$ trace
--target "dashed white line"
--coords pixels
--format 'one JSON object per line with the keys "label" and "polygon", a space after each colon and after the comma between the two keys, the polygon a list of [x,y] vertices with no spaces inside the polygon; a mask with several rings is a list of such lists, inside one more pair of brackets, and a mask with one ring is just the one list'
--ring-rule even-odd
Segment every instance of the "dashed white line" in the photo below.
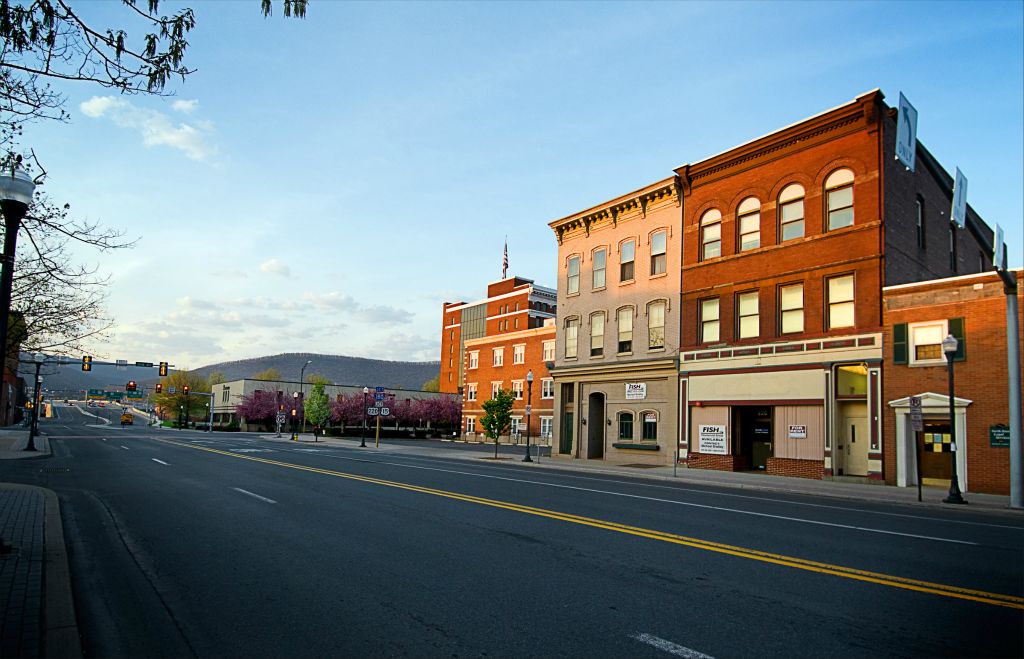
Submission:
{"label": "dashed white line", "polygon": [[163,461],[155,458],[151,458],[151,460],[160,464],[167,466],[169,466],[169,463]]}
{"label": "dashed white line", "polygon": [[121,448],[125,450],[129,450],[129,448],[123,445],[120,445],[120,449]]}
{"label": "dashed white line", "polygon": [[647,633],[639,633],[632,636],[631,638],[650,645],[660,650],[679,657],[683,657],[687,659],[714,659],[711,656]]}
{"label": "dashed white line", "polygon": [[234,490],[270,504],[276,504],[276,501],[259,495],[248,491],[241,488],[233,487]]}

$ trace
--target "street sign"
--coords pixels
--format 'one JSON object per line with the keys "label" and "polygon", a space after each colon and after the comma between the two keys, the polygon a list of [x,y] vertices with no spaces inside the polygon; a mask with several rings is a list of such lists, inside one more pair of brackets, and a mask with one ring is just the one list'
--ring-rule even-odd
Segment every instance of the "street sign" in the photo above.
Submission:
{"label": "street sign", "polygon": [[116,370],[123,371],[127,370],[127,366],[128,364],[127,360],[123,360],[119,359],[120,360],[116,360]]}
{"label": "street sign", "polygon": [[152,367],[154,363],[150,362],[143,362],[137,361],[136,363],[135,361],[135,366],[140,367]]}
{"label": "street sign", "polygon": [[1006,268],[1004,242],[1004,232],[1001,226],[997,222],[995,230],[993,257],[993,266],[998,270],[1005,270]]}
{"label": "street sign", "polygon": [[377,401],[381,401],[385,400],[385,394],[381,393],[375,393],[374,396],[374,400]]}
{"label": "street sign", "polygon": [[898,120],[896,143],[896,157],[911,171],[915,171],[916,141],[916,134],[918,113],[901,92],[899,100]]}
{"label": "street sign", "polygon": [[386,407],[382,407],[381,409],[380,407],[380,416],[390,416],[390,409]]}
{"label": "street sign", "polygon": [[286,421],[286,415],[283,413],[277,413],[276,418],[276,424],[280,426],[281,425],[283,425]]}
{"label": "street sign", "polygon": [[385,392],[385,387],[381,386],[378,386],[374,388],[376,393],[381,393]]}
{"label": "street sign", "polygon": [[525,413],[529,415],[530,414],[532,413],[532,405],[527,405],[525,409]]}
{"label": "street sign", "polygon": [[371,407],[367,409],[367,415],[370,416],[376,416],[380,413],[380,409],[376,407]]}
{"label": "street sign", "polygon": [[966,199],[968,183],[966,178],[957,167],[953,196],[951,215],[951,220],[961,229],[965,228],[966,218],[966,208],[967,204]]}
{"label": "street sign", "polygon": [[909,400],[912,425],[914,432],[923,432],[923,425],[922,402],[920,396],[912,396]]}
{"label": "street sign", "polygon": [[168,387],[168,393],[171,394],[176,394],[176,387],[172,386],[170,387]]}

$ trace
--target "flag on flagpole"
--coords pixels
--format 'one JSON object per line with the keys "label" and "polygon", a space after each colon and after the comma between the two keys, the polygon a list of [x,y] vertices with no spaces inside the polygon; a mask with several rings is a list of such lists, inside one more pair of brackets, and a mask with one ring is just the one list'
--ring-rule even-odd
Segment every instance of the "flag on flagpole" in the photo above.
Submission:
{"label": "flag on flagpole", "polygon": [[502,274],[503,279],[507,278],[508,261],[507,238],[506,236],[504,247],[503,267]]}

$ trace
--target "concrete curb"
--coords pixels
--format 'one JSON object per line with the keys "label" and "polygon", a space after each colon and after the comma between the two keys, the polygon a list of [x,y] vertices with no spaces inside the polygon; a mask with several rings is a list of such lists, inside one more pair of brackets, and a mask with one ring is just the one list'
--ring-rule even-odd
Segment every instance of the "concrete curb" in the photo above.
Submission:
{"label": "concrete curb", "polygon": [[83,657],[74,606],[67,552],[63,530],[59,499],[54,491],[40,487],[46,499],[44,529],[45,539],[44,597],[45,601],[43,639],[43,657]]}

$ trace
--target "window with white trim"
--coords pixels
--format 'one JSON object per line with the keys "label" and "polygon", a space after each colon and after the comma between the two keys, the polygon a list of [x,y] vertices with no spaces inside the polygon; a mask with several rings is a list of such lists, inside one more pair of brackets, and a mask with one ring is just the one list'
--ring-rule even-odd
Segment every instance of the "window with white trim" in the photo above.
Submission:
{"label": "window with white trim", "polygon": [[580,256],[572,256],[568,258],[567,271],[567,293],[571,295],[579,292]]}
{"label": "window with white trim", "polygon": [[632,353],[633,319],[634,313],[632,307],[619,308],[617,312],[618,354]]}
{"label": "window with white trim", "polygon": [[468,354],[468,369],[477,369],[479,362],[479,351],[469,351]]}
{"label": "window with white trim", "polygon": [[804,288],[802,283],[779,286],[780,331],[783,334],[804,332],[804,313],[803,294]]}
{"label": "window with white trim", "polygon": [[651,276],[665,273],[667,268],[667,231],[661,230],[652,234],[651,239],[651,265],[650,272]]}
{"label": "window with white trim", "polygon": [[760,247],[760,201],[754,197],[749,197],[739,204],[737,211],[737,223],[739,235],[739,252]]}
{"label": "window with white trim", "polygon": [[661,349],[665,347],[665,315],[666,305],[664,301],[658,301],[648,304],[648,317],[649,349]]}
{"label": "window with white trim", "polygon": [[910,343],[910,365],[944,364],[946,360],[941,346],[942,340],[949,334],[946,320],[909,324],[908,329],[908,336]]}
{"label": "window with white trim", "polygon": [[828,222],[828,231],[854,225],[853,191],[854,175],[852,171],[844,168],[835,171],[826,179],[825,186]]}
{"label": "window with white trim", "polygon": [[591,315],[590,320],[591,333],[590,340],[590,357],[603,356],[604,331],[605,325],[605,312],[598,312]]}
{"label": "window with white trim", "polygon": [[512,380],[512,390],[513,396],[515,400],[523,400],[524,380]]}
{"label": "window with white trim", "polygon": [[658,422],[656,413],[651,411],[641,412],[642,422],[642,435],[641,439],[644,441],[657,441],[657,432]]}
{"label": "window with white trim", "polygon": [[785,187],[780,194],[778,200],[780,231],[780,242],[803,237],[805,233],[804,220],[804,202],[805,192],[802,185],[794,183]]}
{"label": "window with white trim", "polygon": [[491,386],[491,398],[492,400],[497,398],[499,393],[501,389],[502,381],[492,381]]}
{"label": "window with white trim", "polygon": [[492,366],[503,366],[503,360],[504,348],[503,347],[499,348],[492,348]]}
{"label": "window with white trim", "polygon": [[634,278],[635,240],[627,240],[622,243],[620,247],[620,282],[632,281]]}
{"label": "window with white trim", "polygon": [[523,420],[521,416],[514,416],[510,418],[510,434],[513,436],[519,435],[523,432],[524,428]]}
{"label": "window with white trim", "polygon": [[720,341],[720,308],[719,297],[704,299],[700,301],[700,343],[710,343]]}
{"label": "window with white trim", "polygon": [[467,383],[467,401],[477,401],[477,395],[478,387],[477,383]]}
{"label": "window with white trim", "polygon": [[541,399],[554,399],[554,384],[553,379],[549,378],[541,379]]}
{"label": "window with white trim", "polygon": [[710,209],[703,214],[700,221],[701,229],[701,260],[705,260],[721,256],[721,222],[722,216],[720,211],[716,209]]}
{"label": "window with white trim", "polygon": [[607,249],[601,248],[594,251],[593,256],[592,289],[598,289],[605,288],[606,284]]}
{"label": "window with white trim", "polygon": [[565,358],[576,358],[578,349],[578,334],[580,322],[578,318],[566,319],[565,338]]}
{"label": "window with white trim", "polygon": [[525,364],[525,344],[519,344],[513,346],[513,364]]}
{"label": "window with white trim", "polygon": [[737,294],[737,337],[741,339],[748,338],[753,338],[759,336],[759,295],[758,291],[752,291],[748,292]]}
{"label": "window with white trim", "polygon": [[851,327],[855,326],[854,279],[853,274],[829,278],[827,281],[828,329]]}
{"label": "window with white trim", "polygon": [[466,417],[466,433],[476,433],[476,417]]}
{"label": "window with white trim", "polygon": [[553,417],[540,417],[540,438],[545,439],[550,439],[552,435],[552,425]]}
{"label": "window with white trim", "polygon": [[543,361],[555,361],[555,340],[543,341]]}

